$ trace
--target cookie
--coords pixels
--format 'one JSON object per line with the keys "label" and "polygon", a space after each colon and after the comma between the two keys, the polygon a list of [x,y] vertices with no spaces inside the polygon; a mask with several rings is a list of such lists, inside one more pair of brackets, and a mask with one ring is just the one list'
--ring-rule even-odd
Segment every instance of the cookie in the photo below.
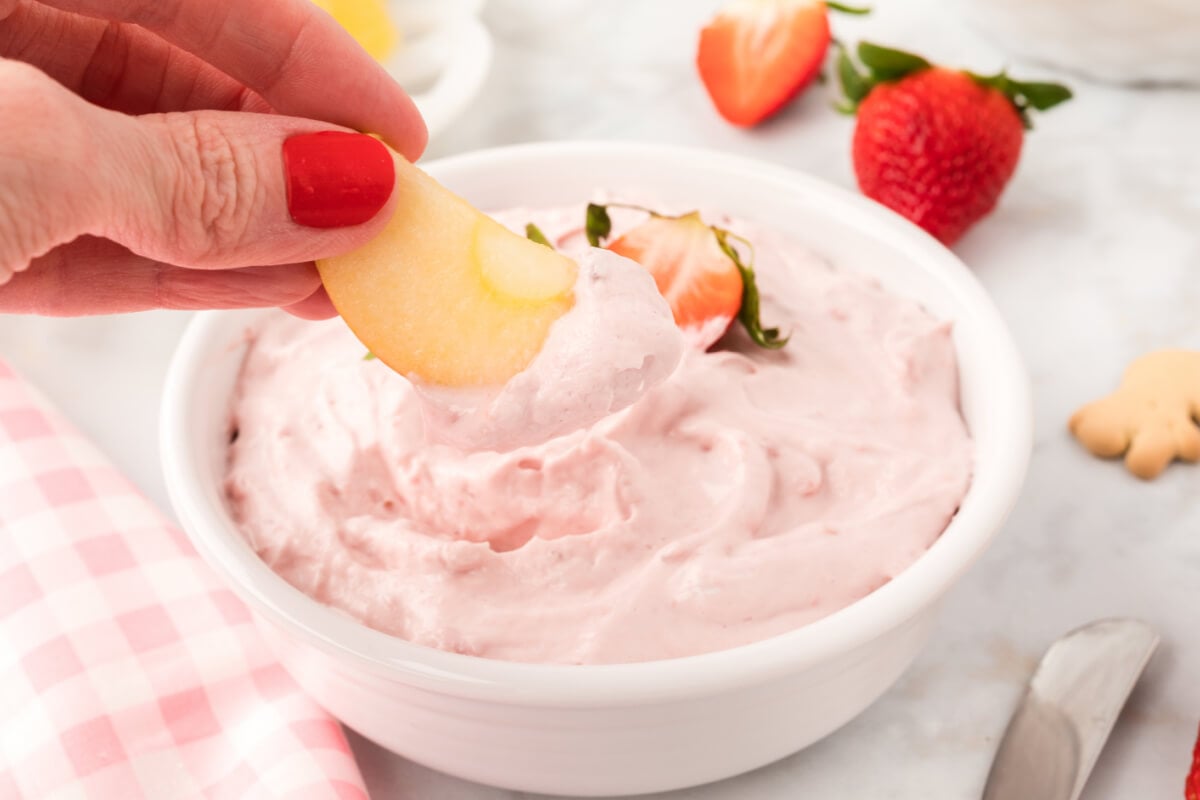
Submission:
{"label": "cookie", "polygon": [[1102,457],[1116,457],[1124,454],[1126,467],[1135,475],[1144,479],[1155,478],[1175,459],[1193,462],[1200,460],[1200,429],[1196,426],[1200,411],[1200,351],[1166,350],[1148,354],[1135,361],[1127,370],[1118,389],[1108,396],[1083,407],[1070,418],[1069,429],[1092,454]]}

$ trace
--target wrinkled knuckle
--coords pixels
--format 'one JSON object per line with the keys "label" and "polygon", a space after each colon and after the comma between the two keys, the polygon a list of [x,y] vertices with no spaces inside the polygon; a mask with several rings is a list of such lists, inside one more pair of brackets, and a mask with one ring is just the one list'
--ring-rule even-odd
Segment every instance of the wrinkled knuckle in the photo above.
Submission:
{"label": "wrinkled knuckle", "polygon": [[200,259],[218,259],[242,245],[248,237],[257,180],[252,156],[243,152],[218,121],[203,115],[180,114],[167,116],[178,167],[178,178],[172,188],[171,206],[177,240],[187,252]]}
{"label": "wrinkled knuckle", "polygon": [[21,270],[33,258],[45,252],[52,246],[81,232],[77,228],[85,222],[84,198],[70,191],[71,172],[62,168],[63,163],[82,163],[89,153],[83,120],[77,119],[70,94],[41,71],[22,63],[0,59],[0,271]]}

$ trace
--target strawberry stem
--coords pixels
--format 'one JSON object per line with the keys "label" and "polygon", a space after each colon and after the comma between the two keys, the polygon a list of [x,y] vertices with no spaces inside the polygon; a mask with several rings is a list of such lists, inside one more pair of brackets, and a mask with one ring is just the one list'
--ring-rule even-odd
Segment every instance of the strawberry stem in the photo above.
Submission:
{"label": "strawberry stem", "polygon": [[826,4],[827,8],[846,14],[857,15],[866,15],[872,12],[872,7],[860,7],[850,6],[834,0],[826,0]]}

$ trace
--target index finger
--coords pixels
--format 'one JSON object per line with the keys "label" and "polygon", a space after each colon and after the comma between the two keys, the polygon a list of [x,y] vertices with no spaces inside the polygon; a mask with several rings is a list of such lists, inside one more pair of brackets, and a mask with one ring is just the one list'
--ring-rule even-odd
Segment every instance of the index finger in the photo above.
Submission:
{"label": "index finger", "polygon": [[137,24],[197,56],[254,90],[279,113],[322,120],[358,130],[377,134],[412,161],[423,151],[428,134],[418,111],[401,86],[328,15],[306,0],[39,0],[47,5],[92,17]]}

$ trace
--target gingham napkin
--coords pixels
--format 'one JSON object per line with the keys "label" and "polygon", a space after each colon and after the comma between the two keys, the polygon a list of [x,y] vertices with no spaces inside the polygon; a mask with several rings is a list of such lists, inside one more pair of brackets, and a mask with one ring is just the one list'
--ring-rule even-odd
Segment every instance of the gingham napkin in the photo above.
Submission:
{"label": "gingham napkin", "polygon": [[366,799],[362,781],[339,725],[304,695],[265,650],[243,605],[210,574],[187,542],[94,447],[0,360],[0,797],[4,800],[137,800],[285,798],[289,800]]}

